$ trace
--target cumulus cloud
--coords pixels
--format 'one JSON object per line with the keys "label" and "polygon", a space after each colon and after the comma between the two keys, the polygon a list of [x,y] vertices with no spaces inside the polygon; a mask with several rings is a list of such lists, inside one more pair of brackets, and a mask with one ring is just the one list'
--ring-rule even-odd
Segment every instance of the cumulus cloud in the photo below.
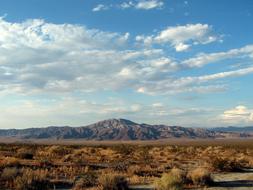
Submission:
{"label": "cumulus cloud", "polygon": [[[252,44],[241,48],[213,54],[203,54],[181,61],[167,55],[162,47],[158,48],[152,48],[142,47],[136,48],[135,44],[131,44],[131,35],[128,33],[119,33],[102,31],[97,29],[90,29],[81,25],[48,23],[42,20],[29,20],[18,23],[8,22],[4,19],[0,19],[0,80],[0,90],[1,94],[71,93],[78,92],[82,93],[107,90],[114,91],[125,89],[147,94],[164,94],[190,92],[206,93],[209,92],[219,92],[227,89],[227,85],[222,83],[212,83],[228,77],[237,77],[253,73],[253,67],[248,67],[231,71],[226,71],[209,75],[199,76],[187,76],[187,74],[179,77],[177,73],[186,68],[196,68],[212,62],[235,57],[250,57],[252,54]],[[163,41],[167,38],[162,36],[159,40]],[[178,41],[185,41],[183,37]]]}
{"label": "cumulus cloud", "polygon": [[158,44],[170,44],[173,48],[174,46],[175,50],[179,52],[188,50],[191,46],[201,44],[207,44],[218,40],[220,37],[216,36],[212,34],[212,26],[211,26],[207,24],[203,24],[197,23],[199,24],[189,24],[180,26],[170,27],[166,28],[168,29],[163,30],[156,35],[149,36],[145,36],[141,35],[136,37],[137,42],[142,42],[147,45],[149,45],[153,43]]}
{"label": "cumulus cloud", "polygon": [[175,45],[175,49],[177,52],[186,51],[188,48],[189,50],[190,45],[185,44],[181,43]]}
{"label": "cumulus cloud", "polygon": [[96,29],[87,29],[85,26],[65,24],[57,24],[47,23],[42,20],[30,20],[19,23],[11,23],[1,19],[0,22],[0,31],[2,35],[0,37],[0,69],[2,70],[0,86],[1,91],[18,93],[23,91],[29,93],[39,90],[44,91],[53,91],[68,92],[73,90],[90,91],[98,89],[114,89],[126,84],[123,78],[117,74],[121,72],[126,77],[126,71],[122,71],[124,65],[127,65],[140,59],[155,58],[163,54],[163,51],[158,49],[142,50],[129,50],[124,48],[128,42],[129,33],[123,34],[114,33],[101,31]]}
{"label": "cumulus cloud", "polygon": [[236,107],[235,108],[224,111],[224,112],[221,116],[224,122],[234,124],[246,124],[252,122],[253,122],[253,109],[250,109],[243,105],[240,105]]}

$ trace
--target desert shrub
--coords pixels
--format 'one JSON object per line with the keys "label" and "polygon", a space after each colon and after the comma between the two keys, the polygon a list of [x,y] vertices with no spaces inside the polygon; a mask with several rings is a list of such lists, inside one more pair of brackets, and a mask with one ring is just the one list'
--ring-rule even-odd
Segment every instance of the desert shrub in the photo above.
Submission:
{"label": "desert shrub", "polygon": [[155,168],[151,167],[151,165],[147,165],[146,163],[141,165],[139,166],[141,166],[140,169],[135,171],[135,173],[136,175],[146,177],[150,177],[154,176],[159,177],[160,175],[159,170],[158,172],[157,167]]}
{"label": "desert shrub", "polygon": [[187,178],[195,185],[201,186],[210,185],[212,182],[211,174],[210,173],[207,169],[201,168],[197,168],[193,170],[188,173]]}
{"label": "desert shrub", "polygon": [[123,172],[127,171],[128,165],[128,163],[124,162],[120,162],[116,164],[115,165],[113,168],[115,171]]}
{"label": "desert shrub", "polygon": [[17,156],[18,158],[25,159],[29,159],[29,160],[33,159],[33,154],[28,152],[20,152],[22,153],[18,153]]}
{"label": "desert shrub", "polygon": [[216,157],[218,158],[215,158],[210,162],[211,166],[214,170],[223,171],[228,162],[227,160],[220,158]]}
{"label": "desert shrub", "polygon": [[23,159],[33,159],[34,156],[33,151],[27,148],[20,148],[17,152],[17,157]]}
{"label": "desert shrub", "polygon": [[149,146],[144,146],[142,147],[141,148],[139,154],[141,160],[145,162],[143,163],[147,163],[145,164],[149,163],[152,158],[151,153],[150,155],[150,151],[151,147]]}
{"label": "desert shrub", "polygon": [[94,174],[96,173],[90,172],[88,173],[87,173],[83,175],[77,180],[75,181],[74,188],[72,189],[76,190],[80,190],[85,189],[88,187],[92,187],[96,185],[97,183],[97,176]]}
{"label": "desert shrub", "polygon": [[17,177],[16,178],[14,181],[14,185],[16,190],[45,190],[49,189],[49,182],[47,179],[47,171],[45,170],[35,170],[35,171],[31,169],[25,169],[22,171],[22,175]]}
{"label": "desert shrub", "polygon": [[218,157],[211,160],[210,165],[211,163],[211,168],[216,171],[240,171],[242,167],[241,163],[235,160],[236,159],[230,160],[227,158],[220,158]]}
{"label": "desert shrub", "polygon": [[90,151],[91,154],[94,154],[98,151],[94,148],[91,148]]}
{"label": "desert shrub", "polygon": [[52,145],[54,146],[50,146],[47,151],[48,154],[52,156],[56,156],[55,155],[59,156],[63,156],[67,154],[70,154],[72,151],[73,150],[67,147],[63,146]]}
{"label": "desert shrub", "polygon": [[233,160],[229,160],[228,164],[227,171],[241,171],[243,167],[242,164],[242,162],[234,159]]}
{"label": "desert shrub", "polygon": [[138,165],[133,165],[129,166],[127,170],[129,175],[132,175],[130,176],[134,175],[138,175],[138,174],[141,169],[142,168]]}
{"label": "desert shrub", "polygon": [[13,157],[5,157],[1,160],[0,161],[0,167],[16,167],[20,165],[20,163],[18,159]]}
{"label": "desert shrub", "polygon": [[185,180],[185,174],[182,170],[174,168],[168,173],[164,173],[161,178],[157,180],[154,182],[154,186],[156,190],[181,190],[183,189],[183,185]]}
{"label": "desert shrub", "polygon": [[119,154],[124,155],[126,156],[131,154],[133,151],[134,150],[132,146],[131,145],[121,144],[119,145],[117,145],[113,147],[113,151],[114,150],[119,153]]}
{"label": "desert shrub", "polygon": [[14,167],[10,168],[4,168],[3,172],[2,170],[1,179],[4,180],[10,180],[14,179],[17,175],[18,173],[18,169]]}
{"label": "desert shrub", "polygon": [[116,174],[107,174],[103,173],[105,174],[101,174],[99,178],[98,177],[99,189],[104,190],[127,190],[128,188],[128,184],[126,179],[122,176],[120,176]]}
{"label": "desert shrub", "polygon": [[159,156],[164,157],[165,155],[165,153],[164,152],[160,152],[159,155]]}

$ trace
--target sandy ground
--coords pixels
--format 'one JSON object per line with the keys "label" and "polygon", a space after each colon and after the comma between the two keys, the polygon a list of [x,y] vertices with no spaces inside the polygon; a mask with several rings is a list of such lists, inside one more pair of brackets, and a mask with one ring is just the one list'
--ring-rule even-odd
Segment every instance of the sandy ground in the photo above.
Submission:
{"label": "sandy ground", "polygon": [[212,190],[228,190],[232,189],[241,190],[246,190],[253,189],[253,172],[246,172],[244,173],[233,173],[219,174],[213,175],[213,178],[216,183],[217,183],[216,187],[207,188],[205,189]]}
{"label": "sandy ground", "polygon": [[95,146],[102,145],[109,145],[107,146],[118,144],[140,145],[169,145],[190,146],[200,146],[198,145],[207,146],[225,146],[248,147],[252,146],[253,142],[253,138],[235,138],[213,139],[199,139],[177,138],[179,139],[174,138],[161,140],[149,140],[145,141],[137,140],[131,141],[133,140],[127,141],[106,141],[108,140],[102,141],[91,140],[75,139],[62,139],[58,140],[54,139],[22,139],[11,137],[0,137],[0,143],[10,144],[14,143],[19,144],[34,144],[53,145],[57,144],[58,145],[97,145]]}

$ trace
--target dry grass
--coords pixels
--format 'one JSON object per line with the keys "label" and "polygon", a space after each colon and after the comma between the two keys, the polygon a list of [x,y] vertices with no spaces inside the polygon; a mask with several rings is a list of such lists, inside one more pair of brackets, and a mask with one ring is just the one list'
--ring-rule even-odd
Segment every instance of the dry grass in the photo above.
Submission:
{"label": "dry grass", "polygon": [[207,169],[203,168],[197,168],[193,170],[188,172],[187,177],[194,185],[199,186],[206,186],[210,185],[213,181],[211,177],[211,174]]}
{"label": "dry grass", "polygon": [[110,173],[103,173],[99,176],[98,181],[98,189],[105,190],[127,190],[128,188],[128,184],[125,178],[125,177],[116,174]]}
{"label": "dry grass", "polygon": [[183,185],[185,181],[185,174],[182,170],[173,168],[169,173],[164,173],[160,179],[158,179],[154,182],[154,186],[156,190],[179,190],[183,189]]}
{"label": "dry grass", "polygon": [[[15,189],[34,186],[36,183],[38,187],[47,184],[47,185],[66,186],[70,187],[74,184],[75,189],[80,189],[97,188],[100,179],[100,188],[103,180],[106,185],[118,180],[117,176],[123,176],[127,180],[129,184],[149,184],[156,181],[162,184],[168,184],[176,182],[179,178],[171,177],[171,171],[175,174],[177,170],[172,168],[179,168],[187,173],[187,179],[184,175],[182,183],[186,186],[192,184],[196,186],[204,186],[208,183],[209,171],[214,172],[235,171],[245,167],[253,167],[253,146],[244,142],[230,145],[213,142],[203,142],[191,141],[191,143],[185,144],[179,144],[179,142],[174,144],[166,143],[159,144],[131,143],[121,144],[89,145],[44,145],[40,144],[36,145],[26,144],[0,144],[0,189],[6,189],[11,188]],[[108,178],[107,173],[114,174],[115,180]],[[19,188],[14,185],[19,183]],[[180,187],[181,182],[176,184]],[[205,166],[206,170],[201,167]],[[15,175],[15,179],[11,177]]]}

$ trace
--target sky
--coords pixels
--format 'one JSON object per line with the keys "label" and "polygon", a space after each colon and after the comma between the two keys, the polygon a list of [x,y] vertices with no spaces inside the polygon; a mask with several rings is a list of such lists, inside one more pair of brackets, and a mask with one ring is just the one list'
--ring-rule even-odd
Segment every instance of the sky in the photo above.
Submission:
{"label": "sky", "polygon": [[176,125],[192,127],[248,126],[253,124],[253,0],[247,0],[101,0],[28,0],[24,1],[16,0],[0,0],[0,128],[21,128],[55,126],[83,126],[101,120],[112,118],[123,118],[142,123]]}

